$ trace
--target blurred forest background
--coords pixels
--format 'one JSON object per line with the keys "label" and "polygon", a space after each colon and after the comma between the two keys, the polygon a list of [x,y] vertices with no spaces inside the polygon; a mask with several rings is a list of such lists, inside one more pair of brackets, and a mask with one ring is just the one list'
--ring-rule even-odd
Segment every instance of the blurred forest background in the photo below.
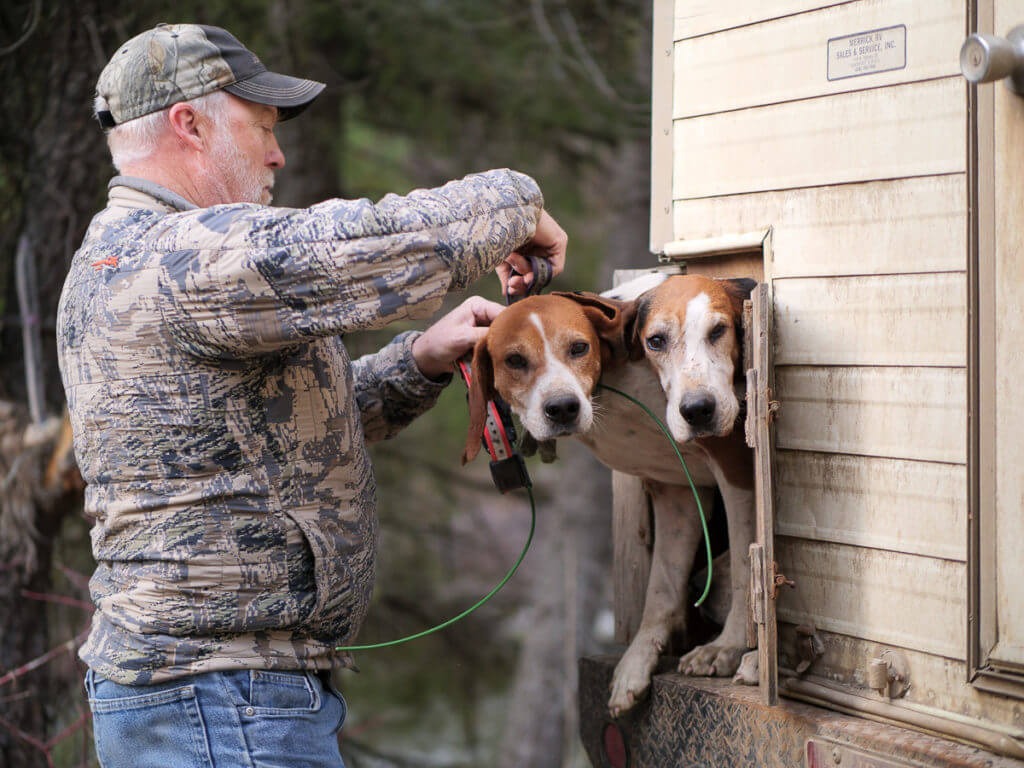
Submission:
{"label": "blurred forest background", "polygon": [[[548,208],[570,235],[569,267],[555,287],[596,290],[609,285],[613,268],[650,265],[647,249],[649,172],[650,0],[185,0],[5,0],[0,6],[0,77],[4,118],[0,128],[0,767],[95,765],[75,648],[88,624],[89,522],[81,515],[81,485],[58,431],[64,403],[53,340],[56,303],[67,267],[92,215],[104,206],[106,182],[113,172],[100,129],[90,115],[96,76],[118,44],[159,22],[190,21],[227,27],[274,70],[324,80],[329,88],[302,117],[278,129],[288,167],[278,175],[275,204],[300,207],[332,196],[377,198],[499,166],[523,170],[539,180]],[[576,446],[562,443],[557,464],[532,467],[539,501],[538,530],[532,550],[506,590],[463,623],[409,645],[357,654],[360,672],[339,677],[351,709],[341,742],[347,766],[517,766],[573,768],[588,765],[577,740],[576,657],[610,647],[610,481],[607,472]],[[525,540],[530,516],[525,498],[495,493],[483,459],[464,469],[458,463],[466,425],[464,393],[456,382],[433,410],[395,440],[373,449],[381,496],[382,536],[375,601],[360,641],[390,639],[448,618],[489,590],[510,566]],[[350,339],[353,356],[373,349],[400,328]],[[497,300],[497,279],[490,277],[472,289]]]}

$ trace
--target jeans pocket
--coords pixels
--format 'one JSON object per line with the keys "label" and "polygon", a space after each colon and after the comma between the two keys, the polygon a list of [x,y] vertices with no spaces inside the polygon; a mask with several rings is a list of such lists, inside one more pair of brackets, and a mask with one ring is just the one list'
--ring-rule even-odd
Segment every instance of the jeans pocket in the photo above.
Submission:
{"label": "jeans pocket", "polygon": [[341,712],[335,730],[336,732],[340,731],[347,717],[347,702],[339,689],[333,682],[331,671],[324,671],[319,674],[326,692],[336,697],[341,706]]}
{"label": "jeans pocket", "polygon": [[[88,686],[92,694],[88,700],[93,716],[94,736],[97,754],[102,768],[129,768],[155,766],[170,768],[213,768],[207,734],[194,687],[190,685],[171,687],[162,686],[149,690],[145,686],[129,687],[95,679],[90,669]],[[135,690],[145,692],[122,695]]]}
{"label": "jeans pocket", "polygon": [[241,707],[244,715],[278,715],[282,716],[318,712],[321,708],[320,688],[309,672],[277,672],[262,670],[250,670],[248,705]]}

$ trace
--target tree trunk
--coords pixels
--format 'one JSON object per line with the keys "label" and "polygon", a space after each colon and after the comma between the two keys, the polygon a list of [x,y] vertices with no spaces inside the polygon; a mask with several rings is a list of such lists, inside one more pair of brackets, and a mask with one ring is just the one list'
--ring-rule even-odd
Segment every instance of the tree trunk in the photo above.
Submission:
{"label": "tree trunk", "polygon": [[[45,400],[49,414],[61,413],[64,399],[57,366],[53,321],[64,275],[92,215],[100,206],[110,163],[101,132],[91,117],[91,105],[96,79],[119,35],[103,20],[122,16],[119,1],[79,0],[54,4],[27,2],[8,11],[7,19],[17,19],[18,29],[4,30],[4,46],[24,38],[0,59],[0,77],[5,83],[8,119],[0,137],[5,147],[3,194],[20,215],[7,210],[0,245],[13,257],[15,241],[27,236],[38,273],[38,296],[44,339],[41,377],[46,383]],[[33,660],[69,637],[52,637],[43,604],[24,597],[24,591],[50,593],[53,545],[67,516],[79,510],[78,494],[48,494],[42,491],[42,466],[49,452],[29,449],[16,441],[21,429],[6,429],[9,440],[0,460],[0,481],[10,476],[0,524],[0,674]],[[11,727],[45,742],[61,711],[66,710],[82,683],[56,678],[68,665],[45,664],[0,689],[0,715],[10,725],[0,728],[0,765],[46,766],[45,754],[12,732]],[[20,328],[5,322],[0,347],[0,397],[25,402],[25,372]],[[16,307],[13,274],[14,258],[4,261],[5,307]],[[16,505],[13,494],[22,493],[24,504]],[[20,459],[20,470],[12,473],[11,465]],[[40,14],[33,26],[32,13]]]}

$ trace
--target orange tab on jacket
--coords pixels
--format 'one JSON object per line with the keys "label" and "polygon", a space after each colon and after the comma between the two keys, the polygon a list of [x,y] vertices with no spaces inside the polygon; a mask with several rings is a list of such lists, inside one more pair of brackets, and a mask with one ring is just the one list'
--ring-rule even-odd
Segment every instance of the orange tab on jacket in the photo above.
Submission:
{"label": "orange tab on jacket", "polygon": [[112,255],[95,262],[93,262],[91,266],[96,270],[102,269],[104,266],[117,267],[118,262],[118,258],[116,255]]}

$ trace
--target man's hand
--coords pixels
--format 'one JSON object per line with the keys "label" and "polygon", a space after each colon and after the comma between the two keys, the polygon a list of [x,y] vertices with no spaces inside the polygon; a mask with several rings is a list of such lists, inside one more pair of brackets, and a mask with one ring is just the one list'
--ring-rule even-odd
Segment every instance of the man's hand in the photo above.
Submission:
{"label": "man's hand", "polygon": [[430,327],[413,343],[412,354],[421,373],[428,378],[436,379],[445,373],[453,371],[455,362],[472,349],[478,340],[486,335],[487,328],[503,309],[501,305],[478,296],[471,296],[461,304]]}
{"label": "man's hand", "polygon": [[[564,269],[568,237],[564,231],[546,211],[542,211],[533,238],[517,252],[510,254],[503,263],[497,266],[496,271],[500,279],[503,293],[513,296],[525,294],[527,289],[534,279],[529,260],[522,254],[526,252],[547,259],[552,265],[552,277],[559,275]],[[512,277],[512,269],[520,274]]]}

